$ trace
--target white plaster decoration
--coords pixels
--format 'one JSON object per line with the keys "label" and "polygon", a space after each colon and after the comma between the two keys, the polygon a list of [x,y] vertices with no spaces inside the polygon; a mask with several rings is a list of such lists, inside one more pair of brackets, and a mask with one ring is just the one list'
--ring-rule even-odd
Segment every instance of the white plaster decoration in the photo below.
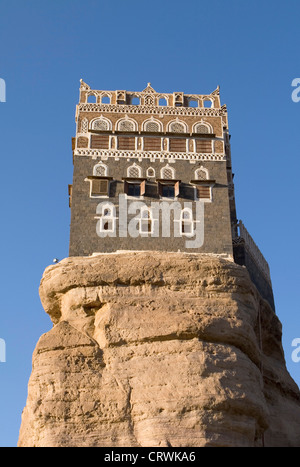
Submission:
{"label": "white plaster decoration", "polygon": [[96,164],[93,168],[93,175],[96,176],[107,176],[108,174],[108,167],[104,164],[100,162],[101,163]]}
{"label": "white plaster decoration", "polygon": [[105,117],[101,116],[97,118],[92,120],[90,124],[90,128],[94,130],[107,131],[112,129],[112,124],[110,120]]}
{"label": "white plaster decoration", "polygon": [[142,127],[143,131],[156,132],[161,132],[163,131],[163,127],[161,122],[157,120],[155,120],[152,116],[151,119],[149,119],[143,122]]}
{"label": "white plaster decoration", "polygon": [[169,166],[169,164],[166,165],[166,166],[161,169],[161,178],[164,179],[174,179],[175,177],[175,169]]}
{"label": "white plaster decoration", "polygon": [[125,118],[120,119],[116,124],[116,129],[119,131],[137,131],[138,127],[137,122],[126,115]]}
{"label": "white plaster decoration", "polygon": [[195,170],[195,179],[198,180],[208,180],[209,178],[209,174],[208,169],[207,169],[202,166],[201,167]]}
{"label": "white plaster decoration", "polygon": [[141,178],[142,172],[142,168],[135,163],[133,165],[127,168],[127,176],[131,178]]}
{"label": "white plaster decoration", "polygon": [[153,159],[162,160],[160,161],[171,159],[178,160],[201,161],[226,161],[226,155],[223,153],[211,154],[213,153],[192,153],[157,151],[158,152],[148,151],[141,151],[119,150],[85,149],[78,148],[74,151],[74,155],[80,156],[103,157],[115,157],[132,159],[133,158]]}
{"label": "white plaster decoration", "polygon": [[88,132],[89,122],[87,118],[86,117],[82,119],[81,124],[81,133],[86,133]]}
{"label": "white plaster decoration", "polygon": [[213,133],[213,131],[211,126],[209,123],[202,121],[200,122],[198,122],[193,125],[193,133],[202,133],[206,134]]}
{"label": "white plaster decoration", "polygon": [[187,132],[187,127],[186,123],[181,121],[178,119],[174,120],[176,121],[169,122],[168,127],[168,131],[171,132],[179,133],[183,133]]}

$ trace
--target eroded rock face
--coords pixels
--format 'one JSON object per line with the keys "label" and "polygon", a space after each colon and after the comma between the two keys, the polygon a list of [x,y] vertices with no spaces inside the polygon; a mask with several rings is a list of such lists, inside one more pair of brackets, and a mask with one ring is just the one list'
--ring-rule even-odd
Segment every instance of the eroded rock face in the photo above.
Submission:
{"label": "eroded rock face", "polygon": [[45,310],[51,317],[55,327],[40,338],[33,355],[33,366],[28,389],[28,400],[22,416],[19,446],[175,446],[300,446],[300,394],[297,386],[287,372],[281,342],[281,324],[267,303],[261,299],[244,268],[224,259],[211,256],[179,253],[144,252],[139,253],[128,252],[87,257],[68,258],[46,269],[40,285],[40,297]]}

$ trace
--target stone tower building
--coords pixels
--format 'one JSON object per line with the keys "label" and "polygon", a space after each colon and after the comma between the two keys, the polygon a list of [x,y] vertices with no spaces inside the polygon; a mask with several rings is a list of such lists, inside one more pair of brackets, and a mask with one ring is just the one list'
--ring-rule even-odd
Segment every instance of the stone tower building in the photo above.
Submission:
{"label": "stone tower building", "polygon": [[236,219],[235,204],[226,106],[220,104],[219,89],[208,95],[189,95],[177,92],[170,94],[156,92],[150,84],[141,92],[97,91],[81,81],[80,100],[76,112],[77,131],[73,143],[74,170],[73,184],[69,186],[71,213],[70,256],[46,268],[39,286],[41,303],[55,325],[39,339],[34,352],[26,406],[23,411],[18,447],[105,447],[110,449],[117,447],[155,448],[192,447],[291,447],[300,445],[300,392],[286,368],[281,339],[281,324],[274,312],[274,304],[268,264],[242,223]]}
{"label": "stone tower building", "polygon": [[148,250],[215,254],[231,259],[247,267],[251,277],[263,297],[274,307],[273,295],[268,264],[241,222],[237,222],[231,159],[229,130],[226,104],[221,106],[219,88],[208,95],[185,94],[181,92],[165,93],[156,92],[150,84],[141,92],[93,90],[81,80],[79,104],[76,109],[76,137],[72,139],[74,171],[73,184],[68,186],[71,211],[70,256],[83,256],[127,250]]}

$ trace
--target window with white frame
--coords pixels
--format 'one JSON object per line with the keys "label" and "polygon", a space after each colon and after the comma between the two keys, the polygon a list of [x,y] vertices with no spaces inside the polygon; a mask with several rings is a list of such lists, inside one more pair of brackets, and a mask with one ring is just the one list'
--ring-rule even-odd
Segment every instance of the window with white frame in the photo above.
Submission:
{"label": "window with white frame", "polygon": [[146,174],[148,178],[149,177],[150,178],[155,177],[155,169],[151,167],[150,166],[147,170]]}
{"label": "window with white frame", "polygon": [[100,176],[102,177],[107,176],[108,172],[108,168],[105,164],[101,163],[99,163],[95,165],[93,169],[93,175],[96,176]]}
{"label": "window with white frame", "polygon": [[195,179],[198,180],[207,180],[209,179],[209,175],[208,170],[203,167],[201,167],[195,170]]}
{"label": "window with white frame", "polygon": [[181,213],[180,222],[180,231],[181,235],[188,236],[193,236],[194,234],[194,229],[193,214],[190,208],[184,208]]}
{"label": "window with white frame", "polygon": [[100,218],[99,216],[100,223],[99,227],[101,233],[113,233],[115,230],[115,219],[116,221],[115,212],[115,207],[110,203],[106,204],[102,204],[101,209]]}
{"label": "window with white frame", "polygon": [[164,179],[174,179],[175,177],[175,169],[167,165],[161,169],[161,178]]}
{"label": "window with white frame", "polygon": [[186,131],[186,127],[184,123],[178,122],[174,122],[170,124],[169,127],[170,132],[181,133],[187,132]]}
{"label": "window with white frame", "polygon": [[194,133],[206,134],[211,133],[211,129],[210,126],[204,123],[199,123],[194,126]]}
{"label": "window with white frame", "polygon": [[127,172],[127,177],[132,178],[141,178],[142,172],[142,171],[141,167],[135,164],[131,165],[133,166],[128,167]]}
{"label": "window with white frame", "polygon": [[118,131],[135,131],[136,129],[136,125],[132,120],[126,119],[124,119],[118,122],[118,128],[117,126]]}
{"label": "window with white frame", "polygon": [[143,234],[147,234],[152,233],[153,227],[153,222],[151,209],[147,208],[148,207],[143,207],[140,212],[139,225],[139,232]]}
{"label": "window with white frame", "polygon": [[148,121],[144,123],[144,131],[151,132],[157,132],[161,131],[161,127],[159,123],[160,122],[152,121]]}
{"label": "window with white frame", "polygon": [[93,130],[104,131],[108,131],[111,127],[111,122],[106,119],[102,117],[97,119],[92,122],[92,126],[91,126]]}
{"label": "window with white frame", "polygon": [[90,178],[90,196],[93,197],[105,197],[109,196],[109,180],[96,177],[92,177],[94,178]]}

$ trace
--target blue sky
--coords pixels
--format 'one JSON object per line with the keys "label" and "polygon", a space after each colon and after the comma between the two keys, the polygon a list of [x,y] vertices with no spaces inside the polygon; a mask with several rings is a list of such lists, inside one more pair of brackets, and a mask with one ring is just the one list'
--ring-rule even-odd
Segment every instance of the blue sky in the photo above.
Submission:
{"label": "blue sky", "polygon": [[242,220],[269,262],[273,284],[277,314],[283,326],[283,343],[287,366],[294,380],[300,385],[300,364],[291,360],[291,341],[300,336],[299,291],[299,206],[300,104],[292,101],[292,79],[300,77],[299,58],[300,1],[190,0],[114,1],[88,0],[0,0],[0,77],[7,83],[6,103],[0,103],[1,209],[2,218],[0,234],[2,247],[0,337],[6,341],[6,363],[0,363],[0,446],[16,446],[22,410],[26,402],[28,379],[30,375],[32,353],[40,335],[51,328],[50,320],[43,310],[39,299],[38,288],[43,271],[55,257],[61,259],[68,256],[69,227],[70,218],[67,187],[72,181],[71,139],[75,131],[75,107],[78,101],[80,77],[94,89],[142,91],[149,81],[158,92],[210,93],[220,84],[222,102],[228,106],[238,218]]}

